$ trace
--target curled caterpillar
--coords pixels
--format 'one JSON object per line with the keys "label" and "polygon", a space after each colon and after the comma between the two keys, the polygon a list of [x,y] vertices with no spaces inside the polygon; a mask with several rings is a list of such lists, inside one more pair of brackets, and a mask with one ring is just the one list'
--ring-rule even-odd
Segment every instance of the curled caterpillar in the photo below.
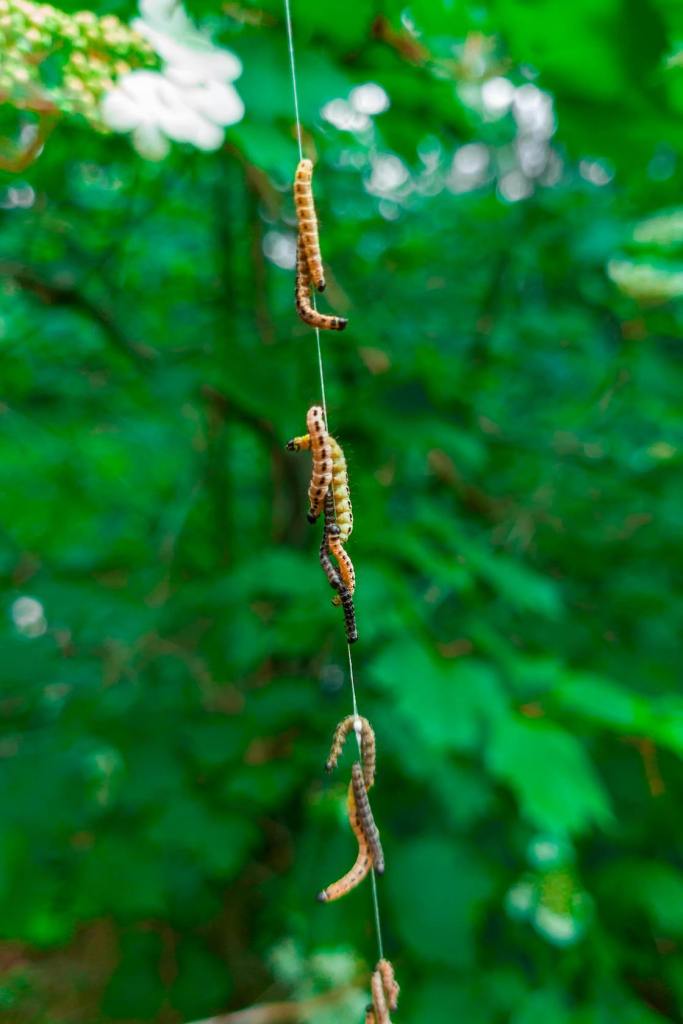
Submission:
{"label": "curled caterpillar", "polygon": [[331,773],[336,767],[347,737],[357,722],[360,729],[361,739],[361,755],[363,767],[363,779],[367,791],[371,788],[375,780],[376,762],[376,747],[374,731],[366,717],[350,715],[342,720],[336,727],[328,759],[326,763],[326,770]]}
{"label": "curled caterpillar", "polygon": [[351,869],[337,881],[318,893],[317,899],[322,902],[330,902],[342,897],[358,886],[363,879],[367,876],[372,866],[372,859],[367,840],[363,831],[355,801],[352,782],[348,786],[347,801],[347,810],[351,827],[357,839],[359,848],[357,857]]}
{"label": "curled caterpillar", "polygon": [[[347,465],[343,450],[337,441],[330,434],[329,438],[332,460],[332,482],[331,486],[334,514],[333,520],[339,527],[339,535],[342,545],[346,543],[353,529],[353,514],[351,504]],[[301,451],[310,449],[310,438],[308,434],[293,438],[287,444],[287,449],[293,451]]]}
{"label": "curled caterpillar", "polygon": [[320,292],[325,290],[325,282],[319,240],[318,224],[313,195],[312,183],[313,165],[312,160],[304,158],[299,162],[295,174],[293,191],[300,238],[302,243],[309,275],[314,287]]}
{"label": "curled caterpillar", "polygon": [[319,561],[332,588],[338,590],[341,583],[339,574],[329,555],[327,531],[325,528],[321,541],[319,552]]}
{"label": "curled caterpillar", "polygon": [[312,467],[311,480],[309,486],[309,498],[310,508],[307,518],[310,523],[314,523],[321,513],[332,476],[332,465],[329,441],[325,423],[324,411],[321,406],[314,405],[307,411],[307,422],[310,438],[310,444],[312,455]]}
{"label": "curled caterpillar", "polygon": [[368,797],[361,766],[358,762],[354,762],[352,769],[352,785],[354,798],[359,820],[371,854],[374,868],[377,874],[383,874],[385,866],[379,831],[376,825]]}
{"label": "curled caterpillar", "polygon": [[342,583],[339,589],[339,597],[344,612],[345,630],[347,643],[351,644],[357,642],[358,638],[353,600],[352,596],[344,584]]}
{"label": "curled caterpillar", "polygon": [[301,320],[310,326],[323,330],[332,330],[341,331],[345,329],[348,323],[346,318],[323,314],[316,310],[313,306],[310,299],[310,278],[303,245],[300,237],[297,243],[296,262],[295,301],[297,312]]}
{"label": "curled caterpillar", "polygon": [[371,980],[371,985],[372,1001],[376,1024],[391,1024],[387,1002],[382,982],[382,978],[379,971],[376,970],[373,974]]}
{"label": "curled caterpillar", "polygon": [[398,1005],[398,999],[400,992],[400,987],[395,979],[394,970],[393,966],[389,960],[383,958],[376,964],[376,970],[380,975],[389,1010],[396,1010]]}
{"label": "curled caterpillar", "polygon": [[[329,551],[337,560],[342,581],[351,595],[353,595],[355,588],[355,572],[352,560],[346,551],[341,540],[339,526],[333,523],[327,530],[328,543]],[[336,599],[334,603],[340,603]]]}

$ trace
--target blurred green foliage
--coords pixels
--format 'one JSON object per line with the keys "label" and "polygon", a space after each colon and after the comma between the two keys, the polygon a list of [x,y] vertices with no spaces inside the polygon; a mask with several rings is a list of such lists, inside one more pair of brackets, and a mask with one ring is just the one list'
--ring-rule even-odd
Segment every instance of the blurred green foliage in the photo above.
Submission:
{"label": "blurred green foliage", "polygon": [[[351,317],[346,334],[323,339],[330,423],[349,459],[356,525],[349,547],[358,571],[356,672],[361,708],[377,728],[380,767],[374,799],[388,866],[379,890],[387,947],[403,989],[398,1022],[489,1024],[644,1024],[683,1017],[683,849],[677,809],[683,794],[683,705],[677,668],[683,613],[680,525],[683,431],[681,162],[683,155],[682,7],[671,0],[510,0],[370,5],[294,0],[305,143],[317,152],[316,188],[332,308]],[[145,163],[122,137],[98,135],[76,119],[59,121],[40,158],[19,175],[4,174],[0,193],[2,389],[0,451],[2,621],[0,787],[0,1011],[19,1024],[189,1020],[263,1001],[303,999],[337,989],[347,1001],[310,1019],[358,1021],[375,952],[368,887],[329,907],[313,896],[350,864],[354,846],[343,815],[344,770],[330,783],[321,774],[333,725],[351,710],[342,627],[316,559],[318,535],[305,524],[307,458],[283,450],[320,392],[312,335],[293,315],[291,178],[296,159],[282,9],[277,1],[220,5],[196,0],[188,10],[242,61],[245,116],[216,155],[177,145],[164,163]],[[371,82],[387,91],[390,109],[367,116],[350,91]],[[32,116],[8,103],[0,109],[0,134],[15,143]],[[130,20],[134,6],[110,1],[96,11]],[[355,131],[334,126],[356,113]]]}

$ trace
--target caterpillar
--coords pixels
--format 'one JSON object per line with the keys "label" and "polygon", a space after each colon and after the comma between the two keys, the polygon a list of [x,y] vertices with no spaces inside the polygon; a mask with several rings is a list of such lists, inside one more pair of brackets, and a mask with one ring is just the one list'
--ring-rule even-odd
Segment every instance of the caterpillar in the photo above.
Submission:
{"label": "caterpillar", "polygon": [[371,980],[371,989],[373,1006],[376,1024],[391,1024],[387,1002],[380,973],[377,969],[373,974]]}
{"label": "caterpillar", "polygon": [[366,837],[361,826],[360,818],[354,797],[353,784],[349,783],[347,795],[347,810],[351,827],[357,839],[359,848],[357,858],[350,870],[341,878],[327,887],[318,894],[317,899],[322,902],[329,902],[339,899],[358,886],[363,879],[367,876],[372,866],[372,858]]}
{"label": "caterpillar", "polygon": [[342,583],[339,588],[339,597],[344,613],[346,639],[348,644],[357,643],[358,637],[353,600],[352,596],[344,584]]}
{"label": "caterpillar", "polygon": [[397,1009],[400,991],[400,987],[395,979],[393,966],[389,960],[383,958],[378,961],[376,967],[376,971],[380,974],[389,1009],[393,1011]]}
{"label": "caterpillar", "polygon": [[359,820],[371,854],[374,868],[377,874],[383,874],[385,866],[379,831],[376,825],[368,797],[360,763],[354,762],[352,769],[352,787]]}
{"label": "caterpillar", "polygon": [[[332,481],[331,486],[334,510],[336,522],[340,529],[339,538],[344,545],[348,539],[353,529],[353,514],[351,504],[347,465],[343,450],[337,441],[330,434],[329,438],[332,461]],[[308,434],[293,438],[287,444],[287,449],[293,451],[301,451],[310,449],[310,438]]]}
{"label": "caterpillar", "polygon": [[315,209],[312,186],[313,164],[311,160],[304,158],[299,162],[295,174],[293,193],[300,237],[305,256],[309,276],[315,287],[319,292],[324,291],[326,285],[320,249],[317,217]]}
{"label": "caterpillar", "polygon": [[332,477],[332,465],[329,441],[325,423],[324,411],[321,406],[314,405],[307,411],[307,422],[310,438],[310,444],[312,455],[312,467],[311,480],[309,486],[309,498],[310,508],[307,516],[309,523],[314,523],[321,513],[325,499]]}
{"label": "caterpillar", "polygon": [[343,450],[337,441],[331,437],[332,473],[331,487],[333,499],[336,523],[339,528],[339,538],[342,544],[346,543],[353,529],[353,515],[350,496],[347,465]]}
{"label": "caterpillar", "polygon": [[295,290],[295,303],[297,312],[301,320],[310,326],[323,330],[334,330],[341,331],[345,329],[348,323],[346,318],[321,313],[314,308],[310,300],[310,278],[303,245],[300,237],[297,242]]}
{"label": "caterpillar", "polygon": [[349,715],[338,724],[335,730],[329,755],[326,765],[327,772],[332,772],[336,767],[347,737],[358,722],[360,728],[361,738],[361,754],[363,769],[363,779],[367,791],[374,785],[376,766],[376,747],[374,731],[366,717]]}
{"label": "caterpillar", "polygon": [[319,551],[319,561],[332,588],[338,590],[341,584],[339,575],[329,556],[328,547],[327,529],[324,529]]}
{"label": "caterpillar", "polygon": [[366,1007],[365,1014],[365,1020],[364,1024],[376,1024],[376,1018],[373,1006],[371,1004]]}
{"label": "caterpillar", "polygon": [[[338,563],[340,575],[343,583],[352,596],[355,589],[355,571],[352,560],[346,551],[341,540],[339,524],[333,524],[327,529],[329,551],[336,559]],[[338,600],[334,603],[341,603]]]}

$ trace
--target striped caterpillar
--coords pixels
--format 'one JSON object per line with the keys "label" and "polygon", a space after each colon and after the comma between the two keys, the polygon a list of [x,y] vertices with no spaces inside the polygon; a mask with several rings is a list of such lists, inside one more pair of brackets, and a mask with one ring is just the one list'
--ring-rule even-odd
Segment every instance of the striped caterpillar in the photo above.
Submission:
{"label": "striped caterpillar", "polygon": [[312,457],[312,467],[311,480],[309,486],[309,498],[310,508],[307,517],[309,522],[314,523],[322,511],[324,503],[332,478],[332,464],[330,446],[325,421],[324,412],[321,406],[314,405],[307,411],[307,424],[309,432]]}
{"label": "striped caterpillar", "polygon": [[339,899],[358,886],[363,879],[367,876],[372,866],[372,858],[366,837],[362,827],[353,792],[353,784],[349,783],[347,798],[347,811],[351,827],[357,839],[359,848],[357,858],[350,870],[341,878],[320,892],[317,897],[320,902],[329,902]]}
{"label": "striped caterpillar", "polygon": [[376,766],[376,747],[374,731],[366,717],[350,715],[342,720],[336,727],[328,759],[326,763],[326,770],[331,773],[336,767],[347,737],[358,722],[361,740],[361,756],[363,768],[363,778],[367,791],[374,785]]}
{"label": "striped caterpillar", "polygon": [[297,312],[301,320],[310,326],[323,330],[334,330],[341,331],[345,329],[348,323],[346,318],[321,313],[313,307],[310,298],[310,277],[302,241],[300,237],[297,242],[296,261],[295,296],[295,303]]}
{"label": "striped caterpillar", "polygon": [[[332,479],[331,488],[336,522],[339,527],[339,535],[342,545],[346,543],[353,529],[353,515],[350,497],[347,464],[342,448],[333,436],[328,435],[330,445],[332,461]],[[292,438],[287,445],[287,449],[294,451],[310,450],[310,434]]]}
{"label": "striped caterpillar", "polygon": [[351,644],[357,642],[358,637],[353,600],[352,596],[346,587],[342,584],[339,589],[339,595],[344,614],[345,628],[347,643]]}
{"label": "striped caterpillar", "polygon": [[400,987],[395,979],[393,966],[389,960],[383,958],[376,964],[376,972],[379,972],[386,997],[389,1009],[393,1011],[397,1009],[400,991]]}
{"label": "striped caterpillar", "polygon": [[400,988],[395,980],[393,966],[390,961],[383,958],[378,963],[371,979],[372,1005],[366,1008],[365,1024],[391,1024],[389,1012],[397,1009]]}
{"label": "striped caterpillar", "polygon": [[[352,560],[346,551],[341,540],[339,526],[335,523],[327,528],[328,549],[338,562],[339,572],[342,582],[352,596],[355,589],[355,571]],[[341,599],[335,598],[332,602],[336,604],[342,603]]]}
{"label": "striped caterpillar", "polygon": [[[331,600],[334,605],[341,605],[343,609],[346,639],[348,644],[356,642],[358,638],[352,592],[348,587],[344,579],[344,571],[347,564],[337,557],[339,565],[339,574],[335,570],[334,582],[328,573],[328,579],[333,587],[338,579],[338,594]],[[325,500],[325,526],[323,538],[323,543],[327,545],[328,550],[335,553],[333,546],[333,537],[338,528],[333,519],[334,512],[331,494],[329,490]],[[352,563],[342,548],[340,549],[353,570]],[[329,558],[325,554],[325,563],[329,562]],[[326,563],[323,567],[327,573]],[[321,555],[321,564],[324,559]]]}
{"label": "striped caterpillar", "polygon": [[361,827],[366,839],[373,863],[373,867],[378,874],[383,874],[385,866],[379,831],[376,825],[368,797],[361,766],[358,762],[354,762],[352,769],[352,785],[354,798]]}
{"label": "striped caterpillar", "polygon": [[312,186],[313,164],[310,159],[302,158],[296,169],[293,189],[294,201],[298,224],[299,234],[306,261],[308,274],[315,288],[320,292],[324,291],[326,285],[320,250],[317,216],[315,209]]}

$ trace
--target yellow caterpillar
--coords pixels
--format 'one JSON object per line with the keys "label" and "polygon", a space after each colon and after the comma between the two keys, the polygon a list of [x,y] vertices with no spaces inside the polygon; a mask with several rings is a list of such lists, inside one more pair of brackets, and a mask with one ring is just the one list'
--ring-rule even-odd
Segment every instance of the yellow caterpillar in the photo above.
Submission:
{"label": "yellow caterpillar", "polygon": [[[346,543],[353,529],[353,515],[350,496],[347,465],[343,450],[334,437],[328,434],[331,451],[332,461],[332,482],[331,486],[335,513],[336,522],[339,527],[339,537],[343,545]],[[308,434],[292,438],[287,445],[288,450],[298,451],[308,450],[310,446],[310,438]]]}
{"label": "yellow caterpillar", "polygon": [[375,733],[367,718],[360,716],[348,715],[336,727],[328,759],[326,763],[326,770],[331,773],[336,767],[347,737],[357,722],[360,729],[361,739],[361,754],[363,769],[363,778],[367,791],[374,785],[376,766],[376,750]]}
{"label": "yellow caterpillar", "polygon": [[318,223],[315,208],[312,185],[313,165],[312,160],[304,158],[299,162],[295,174],[293,192],[300,239],[305,257],[309,277],[316,289],[321,292],[325,289],[325,281],[319,241]]}
{"label": "yellow caterpillar", "polygon": [[308,325],[321,330],[333,330],[340,331],[345,329],[348,323],[346,318],[323,314],[315,309],[310,300],[310,285],[311,281],[303,244],[300,236],[297,243],[295,290],[295,303],[298,316]]}

